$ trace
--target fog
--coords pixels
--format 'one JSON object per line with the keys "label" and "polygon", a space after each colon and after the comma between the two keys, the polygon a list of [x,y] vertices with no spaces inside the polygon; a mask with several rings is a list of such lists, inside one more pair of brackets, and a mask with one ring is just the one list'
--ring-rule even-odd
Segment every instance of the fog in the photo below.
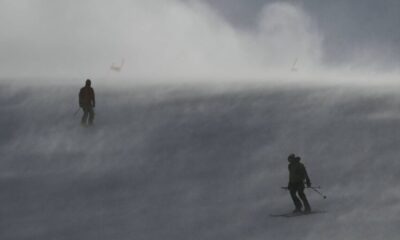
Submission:
{"label": "fog", "polygon": [[[321,1],[217,0],[119,1],[0,0],[0,202],[0,240],[49,239],[121,240],[126,239],[219,239],[294,239],[298,240],[381,239],[396,240],[399,234],[398,145],[400,140],[398,78],[398,3],[394,1]],[[289,218],[269,216],[289,212],[294,208],[288,192],[280,188],[288,181],[287,156],[292,152],[301,156],[312,181],[329,198],[325,199],[309,189],[305,190],[315,214]],[[96,95],[94,127],[81,127],[80,122],[82,113],[78,106],[78,91],[86,78],[91,78]]]}
{"label": "fog", "polygon": [[[357,87],[317,87],[269,86],[226,88],[211,91],[207,88],[153,86],[119,90],[97,88],[96,124],[91,128],[82,128],[79,124],[81,112],[75,117],[77,88],[73,87],[23,87],[3,83],[0,87],[0,125],[3,129],[0,141],[0,238],[5,240],[26,239],[221,239],[372,239],[398,239],[399,180],[397,152],[400,99],[396,90],[385,87],[372,89]],[[276,218],[269,215],[290,212],[293,208],[289,194],[279,187],[287,185],[287,155],[292,152],[300,155],[307,167],[312,183],[329,197],[325,200],[311,190],[306,191],[312,208],[323,213],[293,218]]]}
{"label": "fog", "polygon": [[[113,83],[117,79],[128,79],[127,82],[176,81],[221,81],[225,79],[235,80],[287,78],[327,78],[331,75],[335,78],[352,80],[351,75],[369,76],[373,72],[395,75],[398,68],[393,57],[393,45],[388,44],[389,40],[395,39],[399,32],[387,27],[387,39],[374,37],[371,41],[364,40],[358,44],[349,44],[357,40],[347,37],[349,31],[357,32],[358,27],[351,19],[353,13],[338,17],[336,26],[321,15],[333,18],[327,11],[327,4],[312,4],[308,1],[299,2],[285,1],[235,1],[231,4],[224,1],[133,1],[119,0],[112,3],[105,1],[92,1],[74,2],[39,0],[33,1],[17,1],[1,0],[0,5],[0,49],[2,53],[0,57],[0,73],[2,79],[34,79],[77,82],[87,77]],[[122,71],[118,73],[110,70],[111,63],[119,63],[122,59],[126,60]],[[387,23],[382,20],[382,25],[375,24],[371,34],[375,31],[379,34],[384,30],[378,30]],[[345,9],[347,4],[339,3],[337,5],[329,4],[332,8]],[[294,74],[291,69],[297,58],[296,68],[298,71]],[[232,8],[237,9],[233,17],[228,10]],[[340,32],[335,30],[342,28],[348,30]],[[391,18],[387,16],[387,22],[392,23]],[[349,3],[349,8],[355,4]]]}

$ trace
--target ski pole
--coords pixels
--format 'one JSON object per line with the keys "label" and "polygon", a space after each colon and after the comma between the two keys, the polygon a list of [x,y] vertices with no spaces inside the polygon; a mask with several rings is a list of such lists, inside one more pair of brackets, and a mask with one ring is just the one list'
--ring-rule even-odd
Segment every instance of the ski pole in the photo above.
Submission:
{"label": "ski pole", "polygon": [[[321,188],[320,187],[320,186],[313,187],[309,186],[311,187],[306,187],[309,188],[316,192],[325,199],[327,199],[327,196],[323,194],[319,191],[317,189]],[[281,189],[288,190],[290,189],[287,187],[281,187]]]}
{"label": "ski pole", "polygon": [[75,111],[74,116],[76,116],[77,115],[81,108],[78,108],[76,112]]}
{"label": "ski pole", "polygon": [[320,195],[325,199],[327,198],[327,196],[323,194],[314,187],[311,186],[307,188],[310,188]]}

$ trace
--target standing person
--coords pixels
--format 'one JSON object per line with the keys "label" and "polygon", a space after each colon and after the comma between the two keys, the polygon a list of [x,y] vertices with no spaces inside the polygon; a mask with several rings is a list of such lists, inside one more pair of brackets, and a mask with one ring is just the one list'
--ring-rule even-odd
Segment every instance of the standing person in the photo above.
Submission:
{"label": "standing person", "polygon": [[[304,164],[300,163],[301,158],[297,156],[297,158],[294,154],[290,154],[288,158],[289,163],[288,167],[289,171],[289,178],[288,189],[290,192],[291,197],[294,203],[295,207],[294,213],[301,213],[303,205],[304,207],[304,212],[307,213],[311,212],[311,208],[304,192],[305,187],[304,182],[305,181],[307,186],[311,188],[311,183],[306,170]],[[297,196],[297,195],[301,198],[301,202]]]}
{"label": "standing person", "polygon": [[91,80],[87,79],[85,83],[85,86],[80,89],[79,96],[79,105],[83,110],[84,113],[82,117],[81,122],[82,126],[92,125],[93,124],[94,116],[94,112],[93,108],[95,107],[95,94],[93,89],[91,86]]}

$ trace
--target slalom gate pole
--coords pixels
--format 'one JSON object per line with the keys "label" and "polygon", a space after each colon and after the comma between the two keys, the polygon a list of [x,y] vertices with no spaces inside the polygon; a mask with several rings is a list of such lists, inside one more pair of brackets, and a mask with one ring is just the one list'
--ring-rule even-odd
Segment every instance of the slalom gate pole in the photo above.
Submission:
{"label": "slalom gate pole", "polygon": [[318,190],[314,187],[310,186],[311,187],[307,187],[313,190],[325,199],[327,198],[327,196],[323,194]]}

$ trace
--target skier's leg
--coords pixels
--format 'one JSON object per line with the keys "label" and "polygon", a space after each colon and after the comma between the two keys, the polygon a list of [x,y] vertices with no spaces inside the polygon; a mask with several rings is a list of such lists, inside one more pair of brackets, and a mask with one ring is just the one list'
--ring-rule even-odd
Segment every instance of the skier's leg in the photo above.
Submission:
{"label": "skier's leg", "polygon": [[83,107],[83,112],[84,112],[82,117],[81,122],[82,125],[86,125],[87,123],[88,113],[89,115],[88,109],[85,107]]}
{"label": "skier's leg", "polygon": [[299,189],[298,192],[300,198],[303,203],[304,207],[306,212],[310,212],[311,210],[311,208],[308,201],[306,196],[304,192],[304,187],[303,187]]}
{"label": "skier's leg", "polygon": [[301,211],[302,206],[301,202],[297,196],[296,194],[297,190],[296,188],[290,188],[289,191],[290,189],[290,194],[295,206],[295,211]]}
{"label": "skier's leg", "polygon": [[92,107],[90,107],[88,112],[89,114],[89,125],[92,125],[93,124],[94,116],[94,114],[95,116],[94,111]]}

